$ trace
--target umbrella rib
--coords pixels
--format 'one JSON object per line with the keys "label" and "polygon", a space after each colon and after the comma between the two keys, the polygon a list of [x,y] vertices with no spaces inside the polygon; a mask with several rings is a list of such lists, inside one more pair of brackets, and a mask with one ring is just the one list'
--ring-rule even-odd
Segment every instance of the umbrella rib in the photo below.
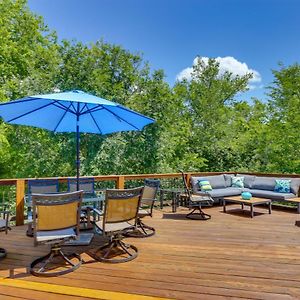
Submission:
{"label": "umbrella rib", "polygon": [[92,108],[88,108],[87,106],[87,110],[81,113],[81,115],[91,113],[89,112],[93,112],[103,109],[103,105],[101,104],[100,106],[98,103],[98,105]]}
{"label": "umbrella rib", "polygon": [[81,109],[79,113],[80,115],[84,113],[82,113],[85,107],[86,108],[89,110],[86,103],[85,103],[83,107]]}
{"label": "umbrella rib", "polygon": [[137,130],[141,130],[140,129],[131,123],[127,121],[121,117],[119,116],[118,115],[107,108],[103,106],[103,109],[107,110],[108,112],[114,115],[114,116],[122,121],[123,121],[133,127]]}
{"label": "umbrella rib", "polygon": [[71,105],[68,106],[70,107],[68,107],[60,102],[59,101],[55,101],[55,103],[53,103],[53,105],[63,110],[65,110],[71,113],[76,114],[75,112],[70,109]]}
{"label": "umbrella rib", "polygon": [[[71,102],[71,106],[72,106],[76,115],[78,114],[77,108],[75,107],[73,102]],[[78,103],[77,102],[77,104],[78,104]]]}
{"label": "umbrella rib", "polygon": [[62,116],[59,121],[55,127],[53,131],[56,132],[57,129],[60,124],[67,113],[68,112],[71,105],[71,103],[68,108],[64,110],[64,112]]}
{"label": "umbrella rib", "polygon": [[93,115],[92,114],[91,110],[89,113],[91,116],[93,120],[96,125],[96,126],[98,129],[101,135],[102,134],[103,134],[101,129],[100,128]]}
{"label": "umbrella rib", "polygon": [[[23,117],[30,114],[35,112],[39,110],[49,106],[53,104],[53,102],[52,102],[50,103],[49,103],[40,107],[30,111],[18,116],[7,121],[8,123],[14,121]],[[11,102],[13,102],[12,100]]]}

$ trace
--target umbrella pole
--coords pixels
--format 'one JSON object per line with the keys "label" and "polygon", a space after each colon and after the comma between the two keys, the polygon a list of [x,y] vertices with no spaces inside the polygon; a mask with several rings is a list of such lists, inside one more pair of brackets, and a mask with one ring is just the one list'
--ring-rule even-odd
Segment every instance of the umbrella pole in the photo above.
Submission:
{"label": "umbrella pole", "polygon": [[76,161],[77,174],[77,179],[76,183],[77,191],[79,191],[79,185],[80,167],[80,136],[79,127],[78,120],[79,122],[79,117],[77,116],[76,134],[76,156],[77,154]]}

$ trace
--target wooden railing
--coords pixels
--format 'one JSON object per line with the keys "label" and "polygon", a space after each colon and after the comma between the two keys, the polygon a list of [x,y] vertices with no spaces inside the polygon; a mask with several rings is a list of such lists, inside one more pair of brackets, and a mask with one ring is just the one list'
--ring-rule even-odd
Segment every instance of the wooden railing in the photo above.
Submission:
{"label": "wooden railing", "polygon": [[[126,187],[126,182],[134,180],[143,180],[147,178],[152,178],[164,180],[165,179],[172,179],[181,177],[181,173],[169,173],[167,174],[146,174],[114,175],[92,176],[88,176],[89,178],[92,177],[95,179],[95,182],[113,181],[116,189],[122,189]],[[0,179],[0,186],[15,186],[16,192],[15,191],[16,214],[16,225],[23,225],[25,217],[24,216],[24,202],[26,191],[27,181],[34,179],[54,179],[49,177],[47,178],[39,178],[5,179]],[[300,174],[288,174],[274,173],[272,174],[260,173],[232,172],[190,172],[185,174],[188,183],[191,176],[199,176],[225,174],[239,174],[237,173],[261,176],[288,177],[294,178],[296,177],[300,177]],[[67,183],[67,177],[55,177],[55,179],[58,179],[60,183]]]}

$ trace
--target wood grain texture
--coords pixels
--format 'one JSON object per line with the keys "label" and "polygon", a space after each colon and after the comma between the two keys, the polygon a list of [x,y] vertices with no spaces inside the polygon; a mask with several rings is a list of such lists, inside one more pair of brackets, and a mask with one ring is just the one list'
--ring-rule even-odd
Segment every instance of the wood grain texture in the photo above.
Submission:
{"label": "wood grain texture", "polygon": [[[188,209],[180,208],[177,213],[172,213],[170,207],[165,207],[163,211],[155,210],[153,218],[145,218],[144,222],[156,228],[156,235],[146,239],[128,239],[128,241],[138,247],[139,255],[137,259],[128,263],[111,265],[94,261],[90,255],[95,247],[103,243],[103,238],[97,236],[90,246],[75,248],[81,254],[85,262],[78,270],[70,274],[56,278],[40,278],[29,275],[26,270],[30,262],[48,251],[47,246],[33,247],[33,240],[25,235],[26,226],[14,227],[8,235],[2,234],[0,245],[8,249],[8,256],[0,263],[0,276],[6,276],[27,282],[45,283],[82,288],[126,293],[130,294],[162,297],[176,299],[300,299],[300,228],[294,225],[299,216],[294,209],[282,209],[274,208],[270,216],[264,208],[257,207],[255,219],[249,218],[249,211],[242,212],[239,205],[230,205],[230,212],[224,214],[220,206],[205,209],[213,218],[208,221],[197,221],[185,219]],[[0,286],[0,299],[57,299],[43,291],[25,290],[21,288],[5,287]],[[75,249],[68,248],[68,252]],[[70,299],[69,295],[64,299]]]}
{"label": "wood grain texture", "polygon": [[23,225],[24,223],[24,206],[25,188],[25,180],[17,180],[16,185],[16,225]]}

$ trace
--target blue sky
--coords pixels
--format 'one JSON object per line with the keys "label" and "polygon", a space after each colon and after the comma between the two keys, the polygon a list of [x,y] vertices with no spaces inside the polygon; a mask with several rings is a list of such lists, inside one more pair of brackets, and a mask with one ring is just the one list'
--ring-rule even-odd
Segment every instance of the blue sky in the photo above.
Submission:
{"label": "blue sky", "polygon": [[300,61],[300,1],[294,0],[156,0],[28,0],[29,6],[31,10],[42,16],[51,29],[56,30],[59,38],[75,39],[85,43],[94,42],[102,38],[107,42],[118,44],[133,52],[142,52],[145,60],[149,61],[153,69],[165,69],[166,79],[172,86],[180,73],[187,75],[196,55],[204,57],[219,57],[222,68],[232,70],[236,74],[249,70],[255,70],[255,80],[251,84],[251,90],[245,96],[248,100],[252,95],[263,99],[265,88],[273,79],[271,69],[276,69],[279,61],[287,65]]}

